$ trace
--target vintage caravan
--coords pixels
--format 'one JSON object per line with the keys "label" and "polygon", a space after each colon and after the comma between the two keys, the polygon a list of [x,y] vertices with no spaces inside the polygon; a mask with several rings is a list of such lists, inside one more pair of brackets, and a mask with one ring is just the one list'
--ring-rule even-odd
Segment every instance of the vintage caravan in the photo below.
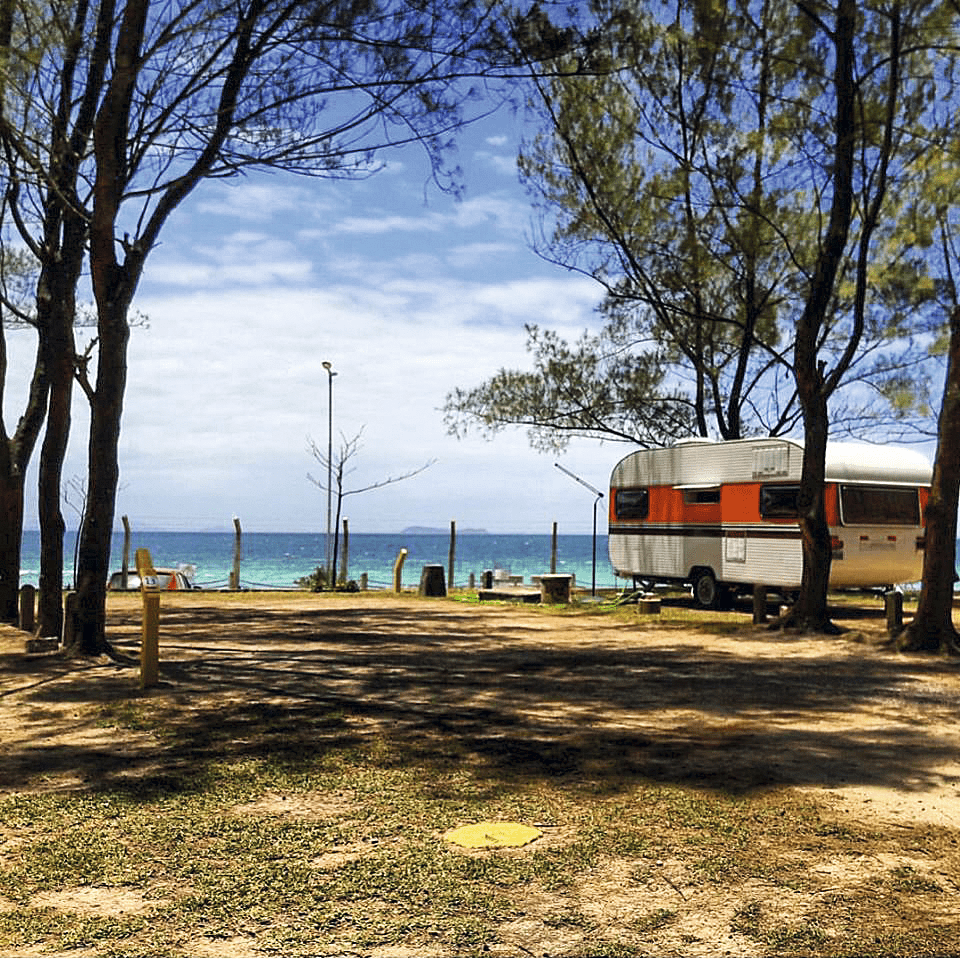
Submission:
{"label": "vintage caravan", "polygon": [[[690,583],[696,601],[707,608],[722,604],[731,592],[761,584],[788,593],[801,585],[802,549],[796,508],[804,445],[789,439],[765,438],[728,441],[688,440],[664,449],[635,451],[619,462],[611,474],[609,509],[609,558],[618,576],[641,582]],[[924,456],[909,449],[849,443],[829,443],[826,460],[826,511],[834,546],[830,580],[831,587],[885,587],[921,579],[924,542],[923,516],[932,470]]]}

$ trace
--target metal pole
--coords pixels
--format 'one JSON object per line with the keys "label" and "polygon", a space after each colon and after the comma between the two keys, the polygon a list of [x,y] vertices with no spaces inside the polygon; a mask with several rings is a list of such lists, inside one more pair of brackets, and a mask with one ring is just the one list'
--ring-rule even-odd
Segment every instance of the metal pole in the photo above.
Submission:
{"label": "metal pole", "polygon": [[597,489],[560,464],[556,462],[554,466],[597,495],[593,505],[593,507],[592,577],[592,591],[591,595],[596,596],[596,540],[597,536],[596,527],[596,508],[599,501],[604,495],[601,491]]}
{"label": "metal pole", "polygon": [[327,481],[327,509],[326,532],[326,574],[327,588],[331,590],[335,584],[331,584],[332,568],[331,535],[332,509],[332,434],[333,412],[333,377],[338,374],[332,370],[332,365],[330,361],[323,361],[322,365],[328,373],[328,458]]}
{"label": "metal pole", "polygon": [[593,525],[592,558],[592,586],[591,595],[596,597],[596,557],[597,535],[597,518],[596,514],[598,501],[603,496],[600,493],[594,501],[593,506]]}

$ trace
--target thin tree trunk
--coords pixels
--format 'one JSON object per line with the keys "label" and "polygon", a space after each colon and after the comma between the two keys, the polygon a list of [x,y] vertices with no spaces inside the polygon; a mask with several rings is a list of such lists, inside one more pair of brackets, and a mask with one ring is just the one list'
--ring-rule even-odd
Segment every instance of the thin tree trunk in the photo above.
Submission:
{"label": "thin tree trunk", "polygon": [[[51,376],[51,386],[46,428],[40,455],[38,494],[38,515],[41,533],[38,611],[38,632],[45,636],[58,636],[62,635],[63,554],[65,524],[61,510],[62,470],[70,431],[73,365],[72,357],[67,368],[54,369]],[[52,365],[63,367],[62,362]]]}
{"label": "thin tree trunk", "polygon": [[898,647],[909,650],[960,652],[960,638],[953,624],[953,597],[956,568],[957,508],[960,498],[960,457],[956,454],[960,446],[960,307],[955,307],[951,315],[950,326],[951,330],[945,386],[938,426],[938,443],[929,498],[925,513],[925,552],[921,591],[916,615],[898,639]]}
{"label": "thin tree trunk", "polygon": [[128,330],[126,300],[116,305],[113,316],[100,315],[100,345],[95,396],[92,404],[88,456],[87,508],[80,534],[78,556],[76,641],[79,653],[93,655],[111,651],[106,638],[106,594],[119,467],[118,451],[126,377]]}
{"label": "thin tree trunk", "polygon": [[0,470],[0,622],[16,625],[19,619],[18,599],[23,521],[24,488],[23,475]]}
{"label": "thin tree trunk", "polygon": [[829,619],[827,605],[831,546],[824,501],[825,456],[829,424],[827,405],[828,392],[818,354],[819,339],[849,232],[853,200],[854,135],[856,127],[853,43],[856,29],[856,0],[839,0],[836,11],[834,84],[836,96],[835,149],[830,220],[821,247],[804,310],[796,329],[794,368],[799,398],[803,410],[805,445],[799,502],[803,557],[802,583],[798,601],[780,624],[817,632],[835,632]]}
{"label": "thin tree trunk", "polygon": [[832,554],[831,536],[826,517],[825,490],[825,469],[827,430],[827,412],[825,401],[819,410],[807,411],[805,417],[804,450],[801,487],[798,506],[803,556],[801,586],[797,601],[788,614],[789,624],[810,631],[828,633],[837,632],[829,618],[827,600]]}
{"label": "thin tree trunk", "polygon": [[52,210],[45,228],[49,248],[56,251],[42,267],[37,292],[37,318],[43,364],[49,386],[49,394],[46,429],[41,449],[39,468],[38,508],[41,534],[41,560],[39,581],[38,628],[42,636],[62,636],[63,610],[64,521],[61,508],[63,484],[63,466],[70,434],[74,376],[76,371],[76,349],[73,329],[75,320],[76,287],[82,268],[86,234],[86,224],[72,210]]}
{"label": "thin tree trunk", "polygon": [[90,269],[98,316],[98,355],[96,385],[91,394],[91,417],[88,450],[87,510],[80,534],[78,555],[76,640],[79,652],[89,656],[111,651],[106,636],[106,591],[119,468],[118,451],[127,366],[127,346],[129,338],[128,312],[150,243],[125,253],[129,264],[122,266],[117,261],[115,229],[125,184],[126,164],[126,134],[133,91],[136,82],[141,46],[150,0],[129,0],[123,7],[113,58],[113,77],[97,111],[93,140],[97,171],[93,191],[94,200],[90,226]]}
{"label": "thin tree trunk", "polygon": [[[25,483],[27,467],[36,445],[46,412],[47,383],[39,346],[27,403],[13,436],[8,438],[0,417],[0,621],[15,625],[19,622],[18,598],[23,526]],[[0,328],[0,398],[2,400],[6,369],[6,343]]]}

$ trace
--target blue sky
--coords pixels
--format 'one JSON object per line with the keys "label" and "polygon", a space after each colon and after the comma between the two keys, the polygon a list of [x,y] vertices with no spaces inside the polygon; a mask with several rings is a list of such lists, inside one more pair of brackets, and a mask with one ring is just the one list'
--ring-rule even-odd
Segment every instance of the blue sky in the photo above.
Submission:
{"label": "blue sky", "polygon": [[[132,335],[121,451],[121,481],[116,518],[126,512],[135,529],[230,530],[236,514],[247,530],[324,530],[327,498],[306,477],[323,471],[307,452],[308,436],[327,446],[327,359],[338,373],[334,380],[334,436],[364,434],[346,486],[364,486],[437,460],[426,472],[403,482],[346,499],[344,511],[354,532],[389,532],[411,525],[480,527],[499,532],[548,532],[554,519],[565,533],[590,533],[594,496],[553,466],[557,461],[602,491],[626,445],[579,441],[561,456],[531,451],[523,430],[509,430],[490,442],[474,435],[459,440],[446,434],[441,408],[450,388],[476,385],[502,367],[527,367],[524,323],[537,323],[573,338],[597,323],[598,285],[542,261],[530,250],[531,210],[516,174],[517,120],[507,112],[488,119],[464,136],[459,152],[467,190],[459,203],[427,183],[426,163],[416,149],[385,155],[386,169],[361,183],[264,174],[203,184],[170,221],[150,259],[134,306],[150,323]],[[66,477],[83,475],[87,417],[79,390]],[[11,367],[25,379],[32,359],[31,333],[13,335]],[[8,423],[15,422],[19,394],[14,384],[5,401]],[[26,525],[35,526],[35,497],[29,493]],[[605,499],[597,510],[602,531]]]}

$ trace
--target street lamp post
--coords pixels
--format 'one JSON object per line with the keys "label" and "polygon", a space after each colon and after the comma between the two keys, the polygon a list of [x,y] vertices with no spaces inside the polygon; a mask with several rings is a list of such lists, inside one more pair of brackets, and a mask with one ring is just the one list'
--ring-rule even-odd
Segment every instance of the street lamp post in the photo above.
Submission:
{"label": "street lamp post", "polygon": [[604,494],[569,470],[557,462],[554,466],[588,489],[596,495],[593,505],[593,529],[592,552],[592,588],[591,595],[596,596],[596,557],[597,535],[597,515],[596,510],[598,502],[602,498]]}
{"label": "street lamp post", "polygon": [[332,572],[331,537],[332,498],[332,434],[333,412],[333,377],[338,374],[333,370],[331,361],[323,361],[322,365],[328,374],[328,458],[327,481],[327,511],[326,534],[326,568],[327,588],[332,589],[333,585],[330,581]]}

